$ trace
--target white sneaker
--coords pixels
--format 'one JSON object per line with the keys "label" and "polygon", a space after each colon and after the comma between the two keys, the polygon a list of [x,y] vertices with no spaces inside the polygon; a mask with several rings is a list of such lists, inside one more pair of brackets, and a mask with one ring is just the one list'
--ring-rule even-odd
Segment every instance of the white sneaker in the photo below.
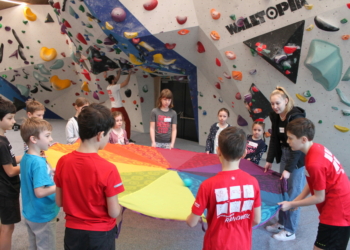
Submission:
{"label": "white sneaker", "polygon": [[265,228],[268,232],[275,233],[277,233],[284,229],[284,226],[280,224],[277,222],[274,224],[270,225]]}
{"label": "white sneaker", "polygon": [[293,233],[291,233],[285,230],[282,230],[278,233],[273,235],[272,237],[277,240],[282,241],[287,241],[296,239],[295,234]]}

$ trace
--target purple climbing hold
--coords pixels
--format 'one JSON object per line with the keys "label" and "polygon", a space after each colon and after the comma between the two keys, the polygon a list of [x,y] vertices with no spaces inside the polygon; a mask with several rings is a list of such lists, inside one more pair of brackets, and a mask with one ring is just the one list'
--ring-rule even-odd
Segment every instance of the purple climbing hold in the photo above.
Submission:
{"label": "purple climbing hold", "polygon": [[114,21],[119,22],[123,22],[125,20],[126,16],[126,11],[125,13],[124,9],[120,8],[114,8],[111,13],[111,17]]}
{"label": "purple climbing hold", "polygon": [[7,31],[11,31],[11,28],[8,26],[6,26],[5,29]]}
{"label": "purple climbing hold", "polygon": [[237,19],[236,24],[237,27],[243,27],[244,25],[244,19],[246,18],[243,17],[241,17]]}
{"label": "purple climbing hold", "polygon": [[50,100],[46,99],[47,100],[44,100],[45,105],[46,104],[50,103]]}
{"label": "purple climbing hold", "polygon": [[115,43],[115,41],[114,41],[108,37],[107,36],[104,40],[104,44],[107,45],[114,45]]}
{"label": "purple climbing hold", "polygon": [[247,126],[248,124],[248,123],[242,116],[238,115],[237,122],[238,125],[241,126]]}
{"label": "purple climbing hold", "polygon": [[99,100],[99,97],[96,90],[94,93],[93,91],[93,98],[97,100]]}
{"label": "purple climbing hold", "polygon": [[315,103],[316,101],[314,97],[310,97],[308,101],[308,103]]}
{"label": "purple climbing hold", "polygon": [[18,50],[15,50],[9,57],[9,58],[14,57],[16,57],[18,60]]}
{"label": "purple climbing hold", "polygon": [[244,95],[244,102],[247,103],[251,102],[252,98],[252,96],[249,92],[249,94]]}
{"label": "purple climbing hold", "polygon": [[28,61],[24,61],[24,62],[27,66],[29,63]]}
{"label": "purple climbing hold", "polygon": [[14,43],[13,42],[13,41],[9,39],[8,42],[10,44]]}
{"label": "purple climbing hold", "polygon": [[287,56],[283,54],[281,55],[274,56],[276,57],[274,58],[276,63],[280,63],[282,61],[287,59]]}

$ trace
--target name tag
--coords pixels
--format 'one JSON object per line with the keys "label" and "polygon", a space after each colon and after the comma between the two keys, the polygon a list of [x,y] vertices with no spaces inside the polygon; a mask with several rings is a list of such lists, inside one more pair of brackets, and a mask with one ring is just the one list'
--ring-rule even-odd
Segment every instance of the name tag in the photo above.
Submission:
{"label": "name tag", "polygon": [[164,122],[171,122],[171,118],[164,118]]}
{"label": "name tag", "polygon": [[256,148],[258,145],[257,143],[250,141],[248,143],[249,146]]}
{"label": "name tag", "polygon": [[279,127],[279,132],[281,133],[285,133],[285,130],[284,132],[285,128],[283,127]]}

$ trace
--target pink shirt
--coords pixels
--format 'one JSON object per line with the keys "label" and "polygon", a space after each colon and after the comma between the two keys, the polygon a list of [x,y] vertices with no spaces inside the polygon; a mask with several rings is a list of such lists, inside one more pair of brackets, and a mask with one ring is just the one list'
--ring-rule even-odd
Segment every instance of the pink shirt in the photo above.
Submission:
{"label": "pink shirt", "polygon": [[129,144],[129,140],[127,138],[126,130],[122,129],[122,133],[120,134],[115,133],[113,129],[112,128],[109,139],[109,143],[114,144],[126,145]]}

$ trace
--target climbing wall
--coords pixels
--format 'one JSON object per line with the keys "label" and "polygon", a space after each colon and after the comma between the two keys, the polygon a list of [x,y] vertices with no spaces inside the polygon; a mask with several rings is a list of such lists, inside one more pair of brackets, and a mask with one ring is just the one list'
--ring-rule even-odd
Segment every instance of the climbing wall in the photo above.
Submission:
{"label": "climbing wall", "polygon": [[[59,0],[48,6],[31,6],[25,13],[22,6],[0,12],[1,20],[0,41],[4,46],[0,68],[3,81],[14,86],[18,98],[35,97],[59,116],[67,119],[75,113],[71,106],[77,96],[84,96],[93,101],[109,104],[102,72],[107,70],[109,74],[116,74],[116,68],[122,68],[121,82],[130,68],[133,72],[129,85],[121,91],[122,99],[131,119],[132,129],[143,132],[149,132],[149,112],[153,108],[154,94],[154,77],[178,78],[184,76],[188,78],[200,143],[204,145],[210,127],[217,119],[217,111],[224,106],[230,110],[229,124],[240,126],[249,132],[253,120],[264,120],[270,129],[270,121],[266,118],[271,109],[268,104],[271,91],[278,85],[285,87],[298,105],[306,110],[307,115],[316,125],[316,142],[324,143],[345,165],[346,155],[342,149],[349,137],[350,85],[346,82],[350,80],[349,23],[350,8],[348,0],[311,1],[291,0],[277,2],[248,0],[244,2],[230,1],[162,1],[152,0],[92,1]],[[6,25],[15,30],[24,47],[18,49],[19,43],[12,32],[5,30]],[[46,23],[48,12],[54,22]],[[52,47],[56,52],[56,57],[51,59]],[[40,56],[43,46],[48,48]],[[29,21],[36,15],[36,21]],[[16,21],[10,21],[14,15]],[[21,57],[24,53],[26,60]]]}

